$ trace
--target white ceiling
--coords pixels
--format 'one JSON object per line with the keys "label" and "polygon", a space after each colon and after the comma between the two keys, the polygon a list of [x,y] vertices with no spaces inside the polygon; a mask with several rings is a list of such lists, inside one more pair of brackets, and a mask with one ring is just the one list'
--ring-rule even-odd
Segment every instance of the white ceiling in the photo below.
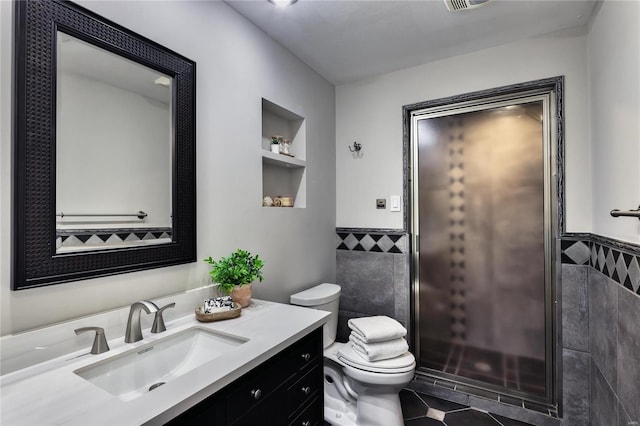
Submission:
{"label": "white ceiling", "polygon": [[279,8],[264,0],[225,0],[228,4],[332,83],[339,85],[440,59],[486,48],[533,36],[586,24],[593,13],[596,0],[496,0],[478,8],[453,12],[447,10],[443,0],[383,1],[361,0],[301,0],[287,8]]}

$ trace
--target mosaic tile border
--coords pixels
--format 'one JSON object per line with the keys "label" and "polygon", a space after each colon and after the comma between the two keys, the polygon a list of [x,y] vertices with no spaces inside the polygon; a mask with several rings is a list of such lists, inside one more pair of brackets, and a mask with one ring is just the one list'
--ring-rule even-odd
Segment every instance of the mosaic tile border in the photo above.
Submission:
{"label": "mosaic tile border", "polygon": [[336,228],[337,237],[336,238],[336,249],[341,250],[403,254],[408,253],[408,237],[406,233],[395,231],[368,229]]}
{"label": "mosaic tile border", "polygon": [[121,228],[99,229],[60,229],[56,230],[56,247],[76,247],[119,244],[126,242],[147,241],[149,240],[172,239],[172,228],[168,227],[152,227],[147,228]]}
{"label": "mosaic tile border", "polygon": [[[568,234],[560,239],[561,263],[576,265],[588,265],[599,271],[634,293],[640,295],[640,246],[593,234],[583,233],[579,234]],[[408,234],[394,230],[346,228],[336,228],[337,250],[406,254],[409,252]]]}
{"label": "mosaic tile border", "polygon": [[582,265],[587,265],[602,273],[634,293],[640,295],[640,246],[625,243],[595,234],[582,234],[578,236],[564,237],[561,242],[561,259],[563,264]]}

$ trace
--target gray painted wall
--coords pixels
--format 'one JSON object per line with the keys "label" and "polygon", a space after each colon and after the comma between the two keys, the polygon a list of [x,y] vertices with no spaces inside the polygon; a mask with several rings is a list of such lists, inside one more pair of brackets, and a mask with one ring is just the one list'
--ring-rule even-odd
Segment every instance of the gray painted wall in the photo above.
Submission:
{"label": "gray painted wall", "polygon": [[[320,282],[335,281],[335,90],[333,86],[223,2],[144,2],[80,1],[82,5],[197,62],[197,202],[198,258],[225,256],[239,247],[260,255],[265,261],[265,282],[254,286],[255,297],[288,303],[289,295]],[[12,190],[11,139],[12,1],[0,3],[0,197],[0,312],[1,336],[128,305],[137,300],[152,299],[201,287],[209,283],[208,266],[202,262],[14,292],[10,291]],[[270,209],[262,207],[261,114],[263,97],[305,117],[306,123],[307,196],[305,209]]]}

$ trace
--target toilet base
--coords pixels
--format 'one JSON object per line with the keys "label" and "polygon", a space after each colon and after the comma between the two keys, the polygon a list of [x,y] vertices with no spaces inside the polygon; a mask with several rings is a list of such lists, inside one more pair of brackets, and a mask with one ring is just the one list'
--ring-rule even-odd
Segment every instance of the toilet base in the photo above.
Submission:
{"label": "toilet base", "polygon": [[[360,426],[364,425],[371,426],[400,426],[404,425],[399,397],[397,396],[392,396],[382,399],[378,396],[373,398],[365,396],[359,396],[357,406],[353,403],[346,403],[325,393],[324,412],[324,420],[333,426]],[[380,407],[382,403],[385,407]]]}
{"label": "toilet base", "polygon": [[324,412],[324,420],[333,426],[359,426],[356,422],[356,407],[351,403],[346,404],[341,400],[339,400],[325,393]]}
{"label": "toilet base", "polygon": [[357,405],[357,424],[371,426],[404,426],[402,411],[398,393],[391,393],[367,395],[367,393],[359,393]]}
{"label": "toilet base", "polygon": [[324,373],[324,420],[334,426],[404,426],[399,394],[400,391],[409,380],[403,379],[394,385],[383,386],[360,383],[343,374],[339,365],[325,358]]}
{"label": "toilet base", "polygon": [[334,426],[357,426],[356,420],[357,416],[356,395],[345,380],[339,365],[325,358],[324,363],[324,420]]}

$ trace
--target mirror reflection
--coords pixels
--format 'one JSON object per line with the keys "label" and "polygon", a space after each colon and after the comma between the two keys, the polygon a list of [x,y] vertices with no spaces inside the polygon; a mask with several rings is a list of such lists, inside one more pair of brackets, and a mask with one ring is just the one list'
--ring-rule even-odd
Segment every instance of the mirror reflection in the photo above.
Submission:
{"label": "mirror reflection", "polygon": [[58,30],[57,36],[56,137],[56,252],[60,253],[113,248],[117,247],[167,243],[172,241],[172,93],[173,79],[162,73],[109,52]]}

